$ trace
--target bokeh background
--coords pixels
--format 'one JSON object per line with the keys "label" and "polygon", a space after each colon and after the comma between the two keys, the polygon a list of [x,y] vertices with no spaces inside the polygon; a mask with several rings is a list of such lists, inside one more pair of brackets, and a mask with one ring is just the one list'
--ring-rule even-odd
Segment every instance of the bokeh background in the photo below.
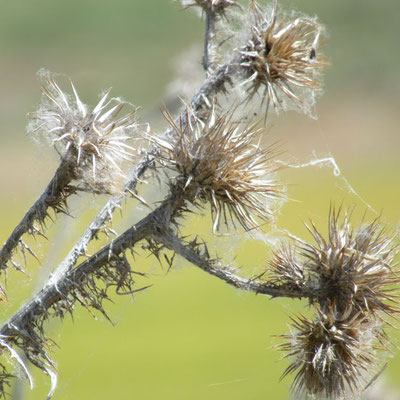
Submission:
{"label": "bokeh background", "polygon": [[[290,378],[278,382],[286,364],[275,347],[280,341],[274,336],[288,332],[289,315],[308,312],[305,304],[297,301],[274,300],[239,292],[183,262],[167,274],[154,259],[148,258],[137,267],[150,271],[155,285],[133,299],[115,296],[107,308],[115,327],[99,315],[95,321],[85,310],[77,309],[74,320],[53,321],[48,328],[60,348],[52,348],[59,370],[59,384],[54,399],[274,399],[289,399]],[[56,168],[57,158],[53,151],[37,145],[26,135],[27,113],[35,110],[40,100],[40,84],[35,73],[42,67],[72,77],[85,103],[94,105],[101,90],[113,87],[113,93],[143,107],[142,115],[155,118],[154,126],[163,128],[163,120],[156,117],[162,101],[168,101],[168,83],[176,77],[176,60],[194,44],[201,45],[203,32],[202,21],[191,11],[182,12],[177,4],[169,0],[34,0],[0,0],[0,122],[0,242],[4,241],[24,212],[40,194]],[[280,141],[286,160],[300,165],[319,158],[334,157],[343,174],[336,178],[330,165],[282,171],[282,177],[289,185],[289,201],[281,210],[279,226],[307,239],[302,222],[311,218],[325,227],[330,203],[356,206],[355,216],[367,210],[371,219],[381,212],[383,221],[396,230],[400,226],[400,159],[399,155],[400,57],[398,40],[400,35],[400,4],[398,0],[372,1],[281,0],[283,7],[299,9],[309,15],[317,15],[327,28],[329,39],[324,49],[332,64],[327,72],[325,93],[317,106],[318,121],[293,112],[271,118],[267,142]],[[9,300],[1,309],[1,321],[5,320],[32,292],[37,290],[84,227],[69,217],[60,219],[61,228],[51,227],[49,235],[54,246],[40,240],[34,245],[39,254],[49,254],[41,268],[31,259],[25,275],[11,271],[7,279]],[[265,264],[269,254],[269,244],[261,240],[232,236],[217,243],[229,257],[236,255],[236,264],[251,268]],[[72,213],[88,221],[101,204],[92,198],[71,202]],[[21,387],[23,399],[44,399],[49,386],[46,376],[35,373],[36,385],[33,391]],[[392,389],[399,385],[400,353],[395,352],[385,373],[385,384]],[[208,216],[191,222],[188,232],[209,232]],[[390,334],[398,345],[400,336],[394,329]]]}

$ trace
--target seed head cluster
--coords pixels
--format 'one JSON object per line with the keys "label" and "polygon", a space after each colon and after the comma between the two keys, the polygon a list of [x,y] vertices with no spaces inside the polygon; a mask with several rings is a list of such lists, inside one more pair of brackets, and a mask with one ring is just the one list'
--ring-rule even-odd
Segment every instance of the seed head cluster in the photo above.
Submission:
{"label": "seed head cluster", "polygon": [[109,98],[110,90],[103,94],[99,102],[92,110],[81,101],[72,82],[71,84],[73,96],[63,92],[51,74],[45,72],[42,76],[43,84],[42,88],[43,102],[38,111],[30,114],[31,122],[27,131],[35,134],[39,132],[51,143],[55,146],[62,159],[68,159],[81,184],[96,192],[107,193],[117,191],[118,181],[124,177],[122,165],[125,160],[132,160],[136,152],[135,148],[129,143],[138,138],[138,124],[135,118],[136,108],[119,118],[122,108],[131,105],[117,98]]}
{"label": "seed head cluster", "polygon": [[288,108],[291,103],[305,112],[309,112],[315,101],[315,93],[321,89],[320,79],[322,70],[327,64],[326,60],[320,53],[318,47],[323,28],[315,19],[294,14],[289,17],[282,15],[278,12],[277,1],[274,1],[273,7],[269,10],[264,9],[253,0],[252,5],[252,17],[249,22],[250,38],[247,43],[240,51],[243,56],[242,65],[247,69],[247,76],[244,82],[248,87],[248,101],[256,94],[260,94],[268,107],[271,103],[276,110]]}
{"label": "seed head cluster", "polygon": [[270,221],[274,210],[274,202],[282,197],[282,186],[274,180],[273,173],[278,169],[273,160],[274,151],[272,147],[265,150],[261,149],[258,143],[260,139],[261,130],[252,125],[242,126],[241,122],[233,122],[229,116],[225,115],[214,120],[212,115],[203,121],[195,117],[188,106],[187,111],[188,124],[184,125],[182,120],[178,123],[174,122],[170,115],[166,111],[165,115],[174,130],[175,140],[171,143],[160,139],[156,139],[160,149],[161,161],[178,174],[172,179],[183,187],[187,195],[187,199],[197,205],[201,201],[210,203],[212,212],[214,216],[214,231],[219,229],[221,221],[228,225],[228,221],[238,221],[243,228],[249,229],[258,227],[257,217],[264,221]]}
{"label": "seed head cluster", "polygon": [[377,219],[370,223],[362,223],[358,229],[353,231],[349,224],[350,212],[341,217],[341,209],[337,212],[333,209],[330,213],[327,239],[318,231],[314,224],[308,227],[315,243],[311,244],[295,238],[295,245],[283,247],[276,253],[271,264],[272,277],[278,285],[284,283],[300,288],[314,290],[318,293],[313,301],[317,309],[317,315],[315,320],[310,321],[302,317],[294,322],[295,333],[289,336],[284,336],[288,341],[281,347],[294,359],[284,375],[297,371],[294,385],[295,391],[303,391],[314,396],[332,399],[340,398],[347,391],[355,393],[359,391],[361,384],[370,378],[379,360],[375,355],[377,350],[383,347],[387,339],[385,331],[387,325],[386,316],[397,318],[400,310],[398,304],[400,276],[396,270],[395,258],[398,248],[392,235],[387,235]]}

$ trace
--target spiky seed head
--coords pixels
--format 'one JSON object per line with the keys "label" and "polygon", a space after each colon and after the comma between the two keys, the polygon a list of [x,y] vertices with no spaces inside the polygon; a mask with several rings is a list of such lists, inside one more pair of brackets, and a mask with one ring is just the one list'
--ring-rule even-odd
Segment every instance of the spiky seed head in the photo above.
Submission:
{"label": "spiky seed head", "polygon": [[241,122],[234,122],[230,116],[225,115],[215,119],[212,112],[205,120],[198,120],[191,109],[187,107],[186,119],[188,123],[184,124],[182,118],[177,124],[166,110],[165,116],[171,125],[175,134],[172,140],[155,139],[160,149],[161,160],[169,168],[174,170],[177,174],[173,180],[184,188],[188,200],[197,205],[201,202],[209,202],[214,216],[214,232],[220,228],[221,220],[227,227],[229,221],[238,221],[243,228],[249,229],[258,227],[257,217],[262,221],[270,221],[275,211],[276,201],[281,199],[283,194],[283,186],[274,179],[273,175],[278,168],[272,159],[276,152],[273,147],[263,150],[259,145],[261,130],[252,125],[242,126]]}
{"label": "spiky seed head", "polygon": [[272,9],[263,9],[256,1],[252,1],[252,11],[248,29],[251,33],[248,42],[240,51],[243,56],[242,66],[246,67],[247,77],[241,84],[246,86],[249,100],[259,94],[268,107],[271,103],[276,111],[289,108],[293,106],[309,114],[315,101],[315,96],[321,89],[321,80],[322,70],[327,66],[327,61],[318,48],[323,28],[315,19],[294,14],[288,17],[279,13],[276,0],[274,0]]}
{"label": "spiky seed head", "polygon": [[[82,185],[96,192],[114,192],[118,190],[118,183],[121,183],[124,177],[122,166],[123,162],[135,156],[136,150],[131,144],[133,140],[139,139],[138,129],[139,125],[135,118],[137,109],[130,104],[117,98],[109,98],[110,90],[102,95],[97,105],[92,109],[82,102],[72,82],[71,81],[72,95],[65,93],[56,82],[52,74],[45,71],[41,72],[43,101],[37,112],[29,114],[31,121],[27,131],[32,134],[41,133],[49,142],[55,146],[62,159],[69,159],[76,175]],[[130,106],[132,110],[124,115],[120,116],[122,109]]]}
{"label": "spiky seed head", "polygon": [[396,268],[395,257],[398,251],[398,246],[395,235],[387,234],[377,218],[372,223],[361,223],[356,231],[351,228],[349,220],[351,214],[347,211],[341,218],[341,209],[337,211],[333,208],[330,212],[327,239],[322,235],[313,223],[307,227],[316,244],[311,244],[294,237],[295,247],[283,247],[276,255],[271,265],[273,274],[280,282],[284,281],[292,283],[299,282],[299,274],[304,276],[304,285],[317,290],[322,294],[318,301],[323,308],[335,305],[338,311],[344,314],[350,311],[353,316],[358,313],[367,314],[372,314],[377,318],[383,313],[397,318],[399,311],[397,304],[399,295],[398,286],[400,282],[400,276]]}
{"label": "spiky seed head", "polygon": [[286,353],[285,357],[290,359],[291,363],[281,377],[294,373],[295,377],[292,385],[292,389],[296,396],[317,399],[327,399],[334,400],[343,398],[349,393],[356,399],[365,386],[378,370],[379,364],[378,352],[385,348],[384,344],[385,336],[378,322],[366,319],[361,316],[355,316],[346,320],[337,320],[334,309],[330,309],[326,314],[319,311],[317,319],[313,321],[302,316],[292,320],[292,334],[280,336],[286,341],[278,347]]}

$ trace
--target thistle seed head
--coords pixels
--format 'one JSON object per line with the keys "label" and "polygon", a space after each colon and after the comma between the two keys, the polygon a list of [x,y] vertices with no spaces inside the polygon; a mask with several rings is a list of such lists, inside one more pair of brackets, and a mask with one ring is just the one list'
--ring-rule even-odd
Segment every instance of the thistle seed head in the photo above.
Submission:
{"label": "thistle seed head", "polygon": [[273,6],[269,11],[262,8],[256,1],[252,1],[252,17],[249,23],[250,38],[245,46],[240,49],[243,59],[242,65],[246,68],[247,76],[241,85],[246,85],[248,93],[247,98],[251,99],[257,94],[261,95],[263,104],[264,100],[268,106],[272,104],[276,111],[288,108],[292,105],[309,114],[315,101],[315,94],[321,90],[321,72],[327,64],[326,59],[320,53],[318,47],[323,28],[315,19],[294,14],[289,17],[278,12],[277,1],[273,0]]}
{"label": "thistle seed head", "polygon": [[[56,149],[63,159],[69,159],[77,177],[84,186],[96,192],[107,193],[117,191],[118,183],[124,176],[122,168],[123,162],[135,156],[136,150],[129,143],[139,138],[138,131],[139,125],[135,119],[137,109],[128,103],[116,98],[109,98],[110,90],[103,94],[97,105],[92,109],[82,103],[72,82],[71,83],[73,96],[63,92],[50,73],[44,72],[41,76],[43,83],[42,89],[43,101],[38,111],[30,114],[31,123],[28,127],[28,132],[34,134],[41,133]],[[121,110],[129,105],[133,110],[119,118]]]}
{"label": "thistle seed head", "polygon": [[335,400],[344,398],[346,394],[351,393],[353,398],[358,398],[367,383],[376,372],[379,362],[376,353],[384,348],[384,334],[378,323],[359,316],[342,321],[336,320],[334,310],[330,309],[327,314],[319,312],[316,321],[311,321],[304,317],[292,319],[293,334],[280,336],[286,341],[278,347],[287,354],[285,358],[291,358],[291,363],[283,374],[282,378],[290,374],[295,373],[292,389],[297,398],[329,399]]}
{"label": "thistle seed head", "polygon": [[305,285],[312,289],[317,289],[322,294],[318,301],[323,310],[334,305],[339,313],[355,315],[359,313],[373,315],[378,318],[382,313],[396,318],[399,312],[398,303],[400,276],[396,269],[395,256],[399,250],[394,235],[387,235],[385,230],[377,219],[370,223],[362,223],[356,231],[350,227],[348,212],[341,218],[341,209],[337,213],[334,208],[329,214],[328,238],[326,240],[313,223],[307,227],[315,241],[313,245],[295,238],[295,248],[283,247],[276,255],[271,264],[273,274],[277,280],[295,284],[303,279]]}
{"label": "thistle seed head", "polygon": [[165,111],[165,116],[173,129],[175,135],[171,141],[155,139],[160,150],[161,161],[169,168],[177,173],[173,180],[184,188],[188,200],[197,205],[201,202],[209,202],[214,218],[214,232],[220,228],[221,219],[227,227],[229,221],[237,221],[245,230],[258,227],[257,217],[264,221],[270,221],[274,211],[274,206],[273,202],[282,198],[282,186],[274,180],[273,174],[278,168],[274,163],[273,159],[275,151],[273,147],[263,150],[259,145],[261,130],[252,125],[242,126],[240,122],[233,122],[230,116],[224,115],[215,120],[212,114],[203,121],[195,117],[191,109],[187,106],[187,125],[182,122],[175,123],[169,113]]}

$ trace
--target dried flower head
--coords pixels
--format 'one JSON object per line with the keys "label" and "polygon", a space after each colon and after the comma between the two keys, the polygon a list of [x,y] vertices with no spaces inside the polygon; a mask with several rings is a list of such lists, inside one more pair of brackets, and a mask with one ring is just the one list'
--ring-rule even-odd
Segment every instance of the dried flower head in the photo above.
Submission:
{"label": "dried flower head", "polygon": [[271,102],[276,111],[287,108],[291,104],[309,114],[315,100],[315,93],[321,89],[320,77],[321,71],[326,65],[326,60],[318,51],[318,46],[323,28],[315,19],[294,14],[289,17],[278,13],[277,1],[274,0],[273,7],[269,10],[265,10],[258,5],[256,1],[252,2],[252,16],[249,27],[251,34],[247,44],[240,51],[243,56],[242,66],[246,67],[248,77],[242,84],[248,85],[248,101],[257,94],[262,95],[262,102],[266,101],[267,109]]}
{"label": "dried flower head", "polygon": [[287,354],[284,358],[290,358],[292,362],[285,371],[282,377],[295,373],[292,389],[298,398],[304,397],[319,399],[339,399],[350,393],[357,399],[367,383],[377,371],[379,360],[377,356],[378,351],[384,349],[384,334],[378,323],[356,316],[345,321],[337,321],[332,309],[326,314],[319,312],[316,321],[311,321],[304,317],[293,319],[293,332],[289,335],[281,335],[286,341],[278,347]]}
{"label": "dried flower head", "polygon": [[387,235],[377,219],[367,224],[362,223],[356,231],[351,230],[348,212],[340,219],[341,209],[337,212],[333,209],[329,215],[328,238],[324,239],[313,223],[308,228],[316,243],[310,244],[295,238],[295,248],[283,247],[276,255],[271,264],[273,275],[280,281],[284,280],[293,284],[303,281],[306,286],[320,291],[323,295],[318,301],[323,308],[335,305],[338,311],[343,314],[350,313],[354,315],[358,313],[374,314],[377,318],[381,312],[395,317],[400,310],[396,305],[399,294],[396,288],[400,282],[400,277],[397,271],[394,258],[398,250],[394,235]]}
{"label": "dried flower head", "polygon": [[[71,81],[73,96],[64,93],[58,85],[50,73],[45,72],[41,75],[43,82],[42,90],[43,96],[43,102],[38,111],[30,114],[32,122],[28,128],[29,133],[42,132],[43,136],[53,144],[63,159],[69,159],[76,175],[80,180],[82,184],[97,192],[113,192],[117,187],[116,183],[124,176],[122,169],[123,161],[131,159],[135,153],[135,148],[126,143],[138,138],[135,134],[139,125],[134,119],[137,109],[125,102],[117,98],[109,98],[110,89],[102,96],[99,102],[92,110],[81,101],[74,86]],[[118,118],[121,111],[127,105],[133,107],[132,111]]]}
{"label": "dried flower head", "polygon": [[265,150],[261,149],[256,141],[260,139],[261,130],[252,125],[242,126],[240,122],[235,122],[228,116],[222,116],[215,120],[212,113],[203,121],[195,117],[191,109],[187,106],[187,124],[183,123],[182,118],[177,125],[167,111],[164,115],[175,132],[175,137],[170,141],[156,139],[158,145],[161,150],[160,156],[167,166],[178,173],[174,180],[182,185],[187,195],[187,199],[196,204],[199,200],[210,203],[214,218],[214,232],[220,228],[221,218],[227,226],[229,221],[237,220],[246,230],[260,226],[255,217],[259,218],[263,221],[270,221],[273,211],[271,200],[279,199],[282,195],[282,186],[273,179],[273,173],[278,169],[273,161],[274,151],[272,147]]}

